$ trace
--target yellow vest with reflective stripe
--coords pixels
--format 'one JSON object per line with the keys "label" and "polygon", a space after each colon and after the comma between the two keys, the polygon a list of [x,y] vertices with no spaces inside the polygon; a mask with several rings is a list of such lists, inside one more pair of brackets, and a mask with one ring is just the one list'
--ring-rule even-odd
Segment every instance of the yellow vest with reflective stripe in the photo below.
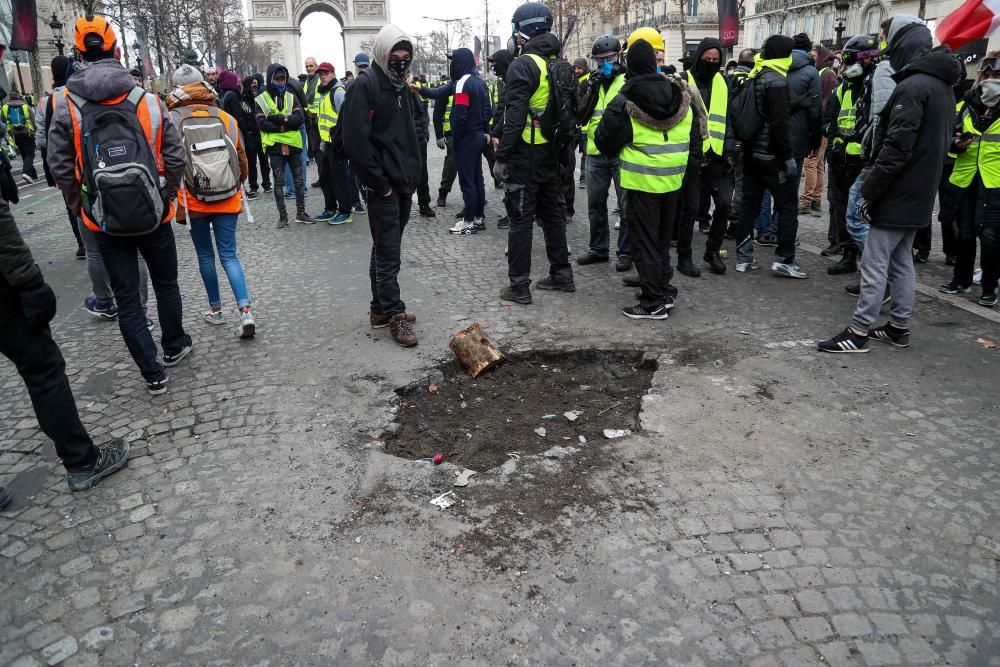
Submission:
{"label": "yellow vest with reflective stripe", "polygon": [[[965,103],[964,99],[959,101],[956,105],[955,112],[956,110],[956,116],[961,116],[963,108],[965,107]],[[948,151],[947,156],[950,160],[955,160],[958,154],[951,150]]]}
{"label": "yellow vest with reflective stripe", "polygon": [[337,122],[338,116],[334,101],[334,96],[338,89],[345,88],[339,83],[325,94],[321,94],[318,104],[317,115],[317,120],[318,130],[321,141],[331,142],[330,132]]}
{"label": "yellow vest with reflective stripe", "polygon": [[314,74],[314,81],[307,81],[305,87],[305,93],[309,96],[309,87],[312,86],[312,93],[307,100],[307,110],[315,116],[318,112],[320,101],[320,95],[319,88],[321,84],[318,74]]}
{"label": "yellow vest with reflective stripe", "polygon": [[986,188],[1000,188],[1000,119],[995,120],[983,134],[975,128],[970,110],[965,108],[963,116],[963,133],[968,132],[974,134],[975,138],[965,150],[957,155],[953,171],[949,180],[951,184],[963,188],[969,187],[978,171]]}
{"label": "yellow vest with reflective stripe", "polygon": [[[711,96],[708,108],[708,118],[707,127],[709,135],[703,142],[703,152],[711,150],[720,157],[723,155],[726,132],[728,101],[728,87],[722,74],[717,72],[713,78],[711,88]],[[687,74],[690,87],[698,87],[690,70]]]}
{"label": "yellow vest with reflective stripe", "polygon": [[[280,143],[301,149],[303,145],[301,133],[298,129],[289,129],[282,132],[270,132],[261,130],[261,141],[264,148]],[[279,113],[276,105],[269,92],[266,91],[257,96],[256,101],[259,107],[266,116]],[[291,93],[287,91],[284,94],[284,110],[289,111],[294,107],[294,99]]]}
{"label": "yellow vest with reflective stripe", "polygon": [[[843,136],[848,136],[852,134],[856,126],[856,103],[850,90],[842,83],[837,90],[837,96],[840,103],[840,109],[838,113],[837,124],[840,131],[840,135],[833,140],[835,145],[844,143]],[[850,155],[861,156],[861,144],[858,142],[847,142],[846,149],[846,154]]]}
{"label": "yellow vest with reflective stripe", "polygon": [[532,94],[529,100],[529,108],[525,126],[521,135],[524,142],[530,144],[544,144],[549,142],[542,134],[540,126],[540,119],[548,103],[549,97],[549,86],[547,64],[543,58],[535,54],[525,54],[535,63],[539,70],[539,84],[537,88]]}
{"label": "yellow vest with reflective stripe", "polygon": [[667,132],[650,128],[631,118],[633,137],[632,142],[624,147],[619,154],[620,164],[620,183],[622,188],[650,193],[666,193],[675,191],[681,188],[689,154],[690,136],[693,120],[693,113],[690,109],[682,122]]}
{"label": "yellow vest with reflective stripe", "polygon": [[605,92],[604,86],[600,86],[600,92],[592,115],[586,127],[587,140],[586,151],[586,155],[597,155],[601,152],[597,149],[594,139],[594,134],[608,103],[616,97],[625,83],[625,75],[622,73],[615,77]]}
{"label": "yellow vest with reflective stripe", "polygon": [[444,113],[443,122],[443,131],[447,137],[450,133],[451,129],[450,116],[452,111],[453,103],[453,96],[448,96],[447,102]]}

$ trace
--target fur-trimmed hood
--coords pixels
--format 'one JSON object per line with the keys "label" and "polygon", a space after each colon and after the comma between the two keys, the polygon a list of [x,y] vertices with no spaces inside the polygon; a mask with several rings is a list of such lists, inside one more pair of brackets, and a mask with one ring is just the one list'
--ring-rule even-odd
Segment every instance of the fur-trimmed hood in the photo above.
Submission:
{"label": "fur-trimmed hood", "polygon": [[[641,124],[656,130],[668,131],[682,122],[692,105],[691,90],[686,82],[675,77],[665,76],[659,73],[630,78],[622,89],[621,94],[626,97],[624,108],[628,115]],[[699,123],[702,135],[708,135],[705,120],[700,114],[696,114],[696,119]]]}

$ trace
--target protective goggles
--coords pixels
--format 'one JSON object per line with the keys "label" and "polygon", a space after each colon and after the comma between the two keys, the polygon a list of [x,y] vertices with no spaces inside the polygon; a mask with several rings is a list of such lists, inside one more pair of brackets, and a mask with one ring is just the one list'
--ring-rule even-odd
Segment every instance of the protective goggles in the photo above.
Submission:
{"label": "protective goggles", "polygon": [[992,57],[988,58],[984,58],[979,61],[978,71],[982,72],[990,70],[995,71],[1000,70],[1000,58],[996,57]]}

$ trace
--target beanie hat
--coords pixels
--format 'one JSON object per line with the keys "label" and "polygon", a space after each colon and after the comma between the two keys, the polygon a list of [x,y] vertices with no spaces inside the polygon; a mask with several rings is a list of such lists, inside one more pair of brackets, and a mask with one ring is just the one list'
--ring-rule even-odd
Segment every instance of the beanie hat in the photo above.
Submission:
{"label": "beanie hat", "polygon": [[191,65],[184,64],[178,67],[173,74],[172,79],[174,86],[179,87],[196,82],[200,82],[204,80],[200,71]]}
{"label": "beanie hat", "polygon": [[791,52],[794,46],[794,42],[792,38],[782,35],[772,35],[766,39],[762,47],[761,54],[762,58],[770,60],[773,59],[785,58],[791,55]]}
{"label": "beanie hat", "polygon": [[62,55],[57,55],[52,60],[50,66],[54,87],[65,85],[73,61],[70,57]]}
{"label": "beanie hat", "polygon": [[588,62],[586,58],[580,57],[573,61],[573,67],[579,67],[585,71],[588,69]]}
{"label": "beanie hat", "polygon": [[655,53],[652,46],[646,40],[638,40],[630,46],[629,46],[626,57],[627,74],[631,77],[649,74],[655,74],[657,66]]}
{"label": "beanie hat", "polygon": [[225,91],[238,91],[239,89],[240,81],[238,76],[235,72],[228,70],[224,70],[219,73],[218,84],[219,89]]}
{"label": "beanie hat", "polygon": [[806,33],[798,33],[793,38],[793,49],[809,52],[812,48],[812,43],[809,37]]}

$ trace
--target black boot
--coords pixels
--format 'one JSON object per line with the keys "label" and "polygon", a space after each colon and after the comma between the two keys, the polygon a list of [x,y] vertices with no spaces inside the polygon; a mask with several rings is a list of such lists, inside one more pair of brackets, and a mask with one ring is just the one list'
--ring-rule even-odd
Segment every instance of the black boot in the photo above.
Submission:
{"label": "black boot", "polygon": [[436,204],[437,207],[442,208],[446,207],[446,203],[447,193],[443,191],[439,191],[439,195]]}
{"label": "black boot", "polygon": [[709,268],[712,273],[721,275],[726,273],[727,268],[725,263],[720,259],[718,250],[706,250],[703,260],[709,265]]}
{"label": "black boot", "polygon": [[420,216],[425,217],[431,218],[436,217],[436,212],[428,204],[424,204],[419,206],[419,212]]}
{"label": "black boot", "polygon": [[690,277],[699,277],[701,274],[700,270],[694,263],[691,257],[679,257],[677,261],[677,270],[684,275]]}
{"label": "black boot", "polygon": [[822,250],[820,254],[825,257],[831,257],[841,252],[843,247],[839,244],[832,241],[829,246]]}
{"label": "black boot", "polygon": [[828,275],[839,275],[857,272],[857,261],[858,253],[856,247],[845,247],[841,260],[837,263],[827,268]]}

